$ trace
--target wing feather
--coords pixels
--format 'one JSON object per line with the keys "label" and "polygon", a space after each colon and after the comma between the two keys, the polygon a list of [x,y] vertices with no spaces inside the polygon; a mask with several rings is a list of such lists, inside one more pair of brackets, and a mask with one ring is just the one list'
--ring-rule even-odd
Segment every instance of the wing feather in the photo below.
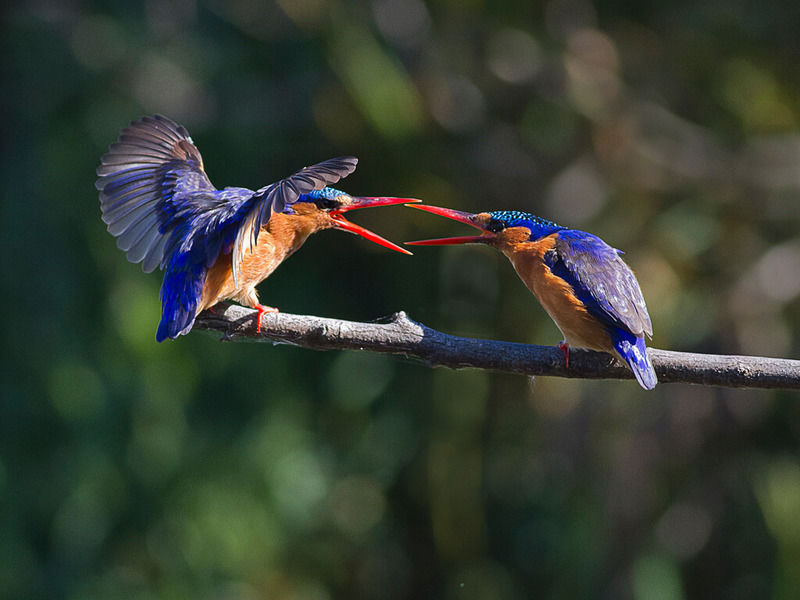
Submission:
{"label": "wing feather", "polygon": [[142,263],[143,271],[150,272],[157,267],[166,268],[162,289],[162,319],[157,338],[175,337],[190,328],[207,269],[216,261],[222,251],[232,247],[233,276],[237,286],[240,266],[248,244],[251,252],[261,229],[275,212],[284,212],[302,195],[335,183],[355,170],[357,158],[339,157],[308,167],[289,177],[254,192],[244,188],[215,189],[205,173],[201,156],[184,127],[159,114],[130,123],[111,146],[98,165],[96,186],[98,190],[103,221],[131,262]]}
{"label": "wing feather", "polygon": [[112,226],[118,228],[122,226],[123,221],[129,223],[129,219],[136,218],[139,211],[148,210],[158,203],[160,199],[156,199],[142,198],[135,201],[127,202],[109,209],[102,217],[112,235],[116,235],[116,232],[112,231]]}
{"label": "wing feather", "polygon": [[156,246],[162,237],[159,233],[159,227],[158,223],[154,223],[150,228],[141,233],[137,241],[132,244],[128,251],[128,255],[134,263],[142,262],[152,248]]}
{"label": "wing feather", "polygon": [[305,168],[289,177],[260,189],[242,206],[238,214],[241,221],[233,246],[232,255],[232,266],[234,282],[238,286],[239,270],[246,251],[252,251],[257,241],[260,230],[269,220],[273,212],[283,212],[302,195],[334,184],[354,171],[357,163],[357,158],[345,156],[331,159]]}
{"label": "wing feather", "polygon": [[110,233],[118,238],[117,245],[125,252],[132,263],[142,262],[143,271],[149,272],[166,263],[164,254],[171,231],[163,228],[172,211],[165,209],[166,204],[173,201],[176,193],[187,194],[196,191],[216,191],[203,170],[202,157],[184,127],[161,115],[154,115],[133,122],[121,132],[118,139],[101,159],[96,186],[99,192],[102,215]]}
{"label": "wing feather", "polygon": [[623,326],[636,336],[652,335],[652,325],[639,284],[632,270],[619,256],[619,252],[594,235],[576,230],[561,230],[558,234],[555,246],[557,257],[550,266],[553,273],[567,280],[574,288],[578,297],[596,317],[614,326]]}

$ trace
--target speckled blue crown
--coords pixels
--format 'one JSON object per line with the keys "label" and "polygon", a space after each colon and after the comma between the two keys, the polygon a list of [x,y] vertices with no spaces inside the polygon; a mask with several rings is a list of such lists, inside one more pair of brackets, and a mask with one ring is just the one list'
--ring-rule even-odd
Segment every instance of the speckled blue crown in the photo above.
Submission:
{"label": "speckled blue crown", "polygon": [[539,217],[532,214],[520,211],[493,211],[489,213],[492,218],[502,222],[508,227],[525,227],[531,230],[531,239],[537,239],[565,228],[551,221]]}
{"label": "speckled blue crown", "polygon": [[297,200],[300,201],[312,202],[318,199],[322,199],[333,200],[342,195],[346,195],[346,193],[331,187],[325,187],[321,189],[312,191],[306,194],[301,195]]}

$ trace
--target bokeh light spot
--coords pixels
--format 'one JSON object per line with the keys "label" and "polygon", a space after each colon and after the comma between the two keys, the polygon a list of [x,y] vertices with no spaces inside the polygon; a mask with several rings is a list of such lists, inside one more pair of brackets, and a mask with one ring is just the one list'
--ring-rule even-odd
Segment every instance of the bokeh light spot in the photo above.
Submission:
{"label": "bokeh light spot", "polygon": [[431,19],[425,3],[420,0],[373,0],[372,5],[375,20],[382,34],[387,38],[402,46],[413,47],[422,41],[431,28]]}
{"label": "bokeh light spot", "polygon": [[428,91],[430,98],[430,109],[433,116],[440,125],[453,132],[462,132],[473,129],[479,125],[483,117],[485,103],[481,92],[478,87],[466,78],[461,76],[455,76],[447,78],[440,78],[430,84]]}
{"label": "bokeh light spot", "polygon": [[584,158],[576,161],[557,175],[548,188],[547,195],[548,217],[563,222],[566,226],[573,224],[577,225],[589,221],[602,210],[608,199],[609,187],[607,182],[591,159]]}
{"label": "bokeh light spot", "polygon": [[774,537],[781,543],[794,548],[800,548],[800,522],[797,518],[797,510],[800,505],[800,466],[797,462],[788,459],[765,466],[765,470],[759,477],[756,489],[759,500],[766,522]]}
{"label": "bokeh light spot", "polygon": [[88,419],[96,415],[103,407],[105,400],[105,387],[97,372],[86,364],[72,361],[57,363],[49,375],[49,387],[52,404],[61,417],[68,421],[77,422]]}
{"label": "bokeh light spot", "polygon": [[672,506],[662,517],[656,526],[656,535],[661,544],[678,559],[683,560],[691,558],[701,551],[708,541],[712,528],[712,520],[708,510],[701,506],[685,503],[679,503]]}
{"label": "bokeh light spot", "polygon": [[523,84],[531,81],[542,68],[542,59],[539,44],[529,33],[516,29],[504,29],[495,34],[489,41],[487,63],[493,74],[503,81],[515,84]]}
{"label": "bokeh light spot", "polygon": [[642,557],[635,563],[632,575],[633,595],[636,600],[683,600],[684,597],[679,569],[674,561],[658,556],[651,555]]}
{"label": "bokeh light spot", "polygon": [[319,459],[309,448],[298,448],[276,459],[269,478],[273,495],[281,513],[290,518],[300,525],[309,526],[319,518],[318,506],[328,492],[329,481]]}
{"label": "bokeh light spot", "polygon": [[364,352],[342,352],[336,359],[331,368],[329,376],[329,388],[331,396],[336,404],[347,410],[354,411],[362,410],[377,399],[387,388],[394,372],[393,363],[388,356],[379,354]]}
{"label": "bokeh light spot", "polygon": [[383,516],[385,509],[385,497],[380,487],[375,480],[369,477],[351,476],[340,481],[332,488],[329,501],[331,516],[337,527],[348,536],[359,537],[365,534],[377,524]]}
{"label": "bokeh light spot", "polygon": [[125,37],[115,21],[106,17],[97,15],[80,18],[72,33],[72,50],[77,60],[87,67],[93,70],[99,70],[109,67],[125,56],[126,48]]}

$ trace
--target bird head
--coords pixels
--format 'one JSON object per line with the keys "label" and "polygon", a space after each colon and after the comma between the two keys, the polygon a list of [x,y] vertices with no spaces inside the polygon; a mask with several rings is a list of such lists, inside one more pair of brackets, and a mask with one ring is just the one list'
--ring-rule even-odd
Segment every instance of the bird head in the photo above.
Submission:
{"label": "bird head", "polygon": [[371,231],[347,220],[345,213],[358,209],[409,203],[419,201],[412,198],[382,197],[355,197],[330,187],[326,187],[307,194],[303,194],[292,207],[294,213],[314,215],[320,221],[319,228],[333,228],[352,233],[385,247],[408,255],[412,253]]}
{"label": "bird head", "polygon": [[414,204],[408,206],[449,218],[469,225],[481,231],[480,235],[441,238],[404,242],[410,245],[434,245],[487,244],[499,248],[508,245],[536,240],[564,228],[554,223],[531,214],[518,211],[497,211],[477,213],[469,213],[441,207],[421,204]]}

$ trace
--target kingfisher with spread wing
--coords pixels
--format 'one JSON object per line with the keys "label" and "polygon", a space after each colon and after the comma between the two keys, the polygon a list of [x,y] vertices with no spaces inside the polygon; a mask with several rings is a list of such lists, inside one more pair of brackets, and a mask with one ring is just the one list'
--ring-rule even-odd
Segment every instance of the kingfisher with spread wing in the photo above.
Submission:
{"label": "kingfisher with spread wing", "polygon": [[356,170],[356,157],[338,157],[305,168],[287,178],[254,191],[238,187],[215,188],[205,173],[201,155],[184,127],[163,116],[157,115],[132,122],[102,158],[97,180],[103,221],[131,262],[141,264],[146,273],[158,267],[165,271],[161,289],[162,316],[155,336],[158,342],[188,333],[199,313],[228,298],[258,310],[256,326],[260,331],[262,314],[278,310],[260,305],[255,288],[316,231],[333,228],[353,233],[406,255],[411,253],[345,218],[344,213],[356,209],[417,201],[413,199],[388,197],[355,197],[329,187]]}
{"label": "kingfisher with spread wing", "polygon": [[417,245],[446,245],[472,243],[486,244],[500,250],[511,262],[520,278],[539,301],[564,335],[564,339],[559,345],[569,367],[569,346],[603,351],[618,357],[630,368],[640,385],[649,391],[657,385],[657,377],[646,351],[645,335],[652,336],[652,326],[641,290],[633,272],[620,257],[621,253],[593,234],[564,227],[528,213],[513,211],[496,211],[473,214],[445,208],[420,204],[409,206],[467,224],[480,230],[481,235],[433,239],[405,243]]}

